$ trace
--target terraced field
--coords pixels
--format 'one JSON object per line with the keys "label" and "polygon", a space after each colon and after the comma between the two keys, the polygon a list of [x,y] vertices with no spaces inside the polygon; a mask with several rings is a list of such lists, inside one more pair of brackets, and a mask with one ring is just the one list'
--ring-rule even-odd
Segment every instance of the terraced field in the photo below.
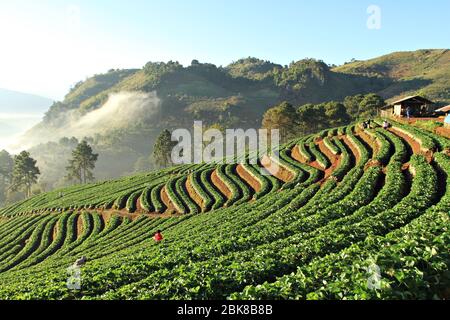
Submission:
{"label": "terraced field", "polygon": [[[450,210],[450,140],[408,125],[395,124],[389,131],[378,128],[363,131],[359,125],[332,129],[288,143],[279,150],[280,158],[264,157],[257,166],[246,163],[235,165],[187,165],[113,181],[73,187],[44,194],[0,210],[0,299],[402,299],[449,298],[450,286],[449,220]],[[89,261],[82,269],[82,290],[68,290],[67,285],[67,268],[83,254]],[[370,269],[375,265],[380,271],[377,287],[369,286]],[[275,162],[282,168],[273,175],[263,175],[261,169]],[[163,230],[165,241],[157,245],[150,238],[157,229]]]}

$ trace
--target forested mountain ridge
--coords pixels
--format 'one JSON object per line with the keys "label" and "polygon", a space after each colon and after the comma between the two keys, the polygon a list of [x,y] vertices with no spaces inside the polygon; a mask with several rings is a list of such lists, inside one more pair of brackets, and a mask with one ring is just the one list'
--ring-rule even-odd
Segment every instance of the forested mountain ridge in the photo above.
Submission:
{"label": "forested mountain ridge", "polygon": [[[325,112],[325,117],[335,117],[326,120],[315,129],[333,125],[341,125],[354,118],[358,108],[357,103],[365,98],[345,99],[350,96],[371,93],[379,94],[383,99],[390,99],[402,94],[420,93],[442,104],[450,101],[448,64],[449,50],[421,50],[415,52],[395,53],[368,61],[355,61],[339,67],[331,66],[320,60],[304,59],[285,66],[251,57],[238,60],[224,67],[195,60],[186,67],[177,62],[149,62],[141,69],[120,70],[112,69],[104,74],[99,74],[77,84],[67,95],[63,101],[54,103],[47,113],[43,121],[24,136],[24,148],[30,147],[31,155],[37,159],[43,173],[40,179],[51,187],[64,185],[63,178],[58,172],[63,171],[71,150],[66,143],[59,143],[60,138],[76,136],[79,140],[88,136],[93,147],[100,154],[95,176],[99,179],[107,179],[153,168],[150,160],[153,145],[158,134],[165,129],[192,128],[194,120],[201,120],[206,127],[214,125],[230,128],[261,128],[263,116],[267,110],[285,101],[314,118],[304,123],[317,125],[323,120],[315,115]],[[298,108],[307,104],[320,104],[336,101],[321,108]],[[347,104],[345,111],[339,102],[356,100]],[[377,105],[371,102],[377,99],[370,98],[366,106]]]}
{"label": "forested mountain ridge", "polygon": [[[421,50],[410,52],[398,52],[365,61],[357,61],[333,68],[319,60],[305,59],[284,66],[254,58],[241,59],[225,67],[218,67],[212,64],[193,61],[190,66],[184,67],[177,62],[159,63],[150,62],[141,69],[123,70],[111,70],[105,74],[96,75],[76,85],[61,103],[57,103],[50,109],[47,119],[52,119],[56,113],[66,109],[78,109],[82,112],[87,112],[101,106],[107,99],[109,93],[125,91],[157,91],[158,95],[163,101],[163,110],[169,117],[172,111],[185,111],[189,114],[210,113],[213,118],[234,106],[240,108],[238,115],[260,115],[273,104],[285,100],[296,105],[307,103],[318,103],[333,100],[341,100],[347,96],[360,93],[374,92],[386,99],[412,93],[420,93],[445,104],[450,102],[450,93],[448,88],[450,69],[450,49],[442,50]],[[228,100],[232,97],[241,98]]]}

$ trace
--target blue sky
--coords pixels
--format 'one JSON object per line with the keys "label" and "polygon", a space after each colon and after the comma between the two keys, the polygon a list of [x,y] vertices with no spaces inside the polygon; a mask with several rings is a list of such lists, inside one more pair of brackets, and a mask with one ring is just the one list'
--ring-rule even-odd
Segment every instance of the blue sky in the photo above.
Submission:
{"label": "blue sky", "polygon": [[[186,65],[193,59],[225,65],[242,57],[253,56],[284,64],[307,57],[322,59],[328,63],[341,64],[353,58],[366,59],[395,51],[415,50],[421,48],[450,48],[450,0],[415,1],[411,0],[318,0],[314,1],[288,0],[129,0],[0,0],[0,39],[2,43],[0,53],[0,87],[42,95],[60,100],[74,83],[96,73],[104,72],[111,68],[140,68],[148,61],[160,61],[177,60]],[[367,11],[370,5],[376,5],[380,10],[381,29],[368,29],[367,22],[370,16]]]}

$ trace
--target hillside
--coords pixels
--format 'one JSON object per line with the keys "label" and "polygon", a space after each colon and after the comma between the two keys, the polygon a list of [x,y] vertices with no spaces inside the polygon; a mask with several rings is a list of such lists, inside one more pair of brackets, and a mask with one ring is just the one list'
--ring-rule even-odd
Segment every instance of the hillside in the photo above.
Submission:
{"label": "hillside", "polygon": [[[258,165],[241,164],[237,165],[187,165],[85,186],[76,186],[43,194],[0,210],[0,299],[347,299],[448,299],[450,256],[448,250],[450,242],[449,224],[450,200],[450,140],[411,126],[396,123],[388,132],[379,127],[363,131],[359,125],[330,129],[291,141],[280,148],[280,160],[264,157]],[[67,289],[67,268],[83,254],[89,260],[82,270],[82,291]],[[272,176],[261,175],[260,168],[269,166],[273,162],[279,163],[281,169]],[[162,244],[156,244],[149,238],[159,228],[166,237]],[[381,282],[372,281],[376,275],[379,269]]]}
{"label": "hillside", "polygon": [[443,49],[441,50],[420,50],[412,52],[397,52],[373,59],[365,61],[359,61],[341,66],[333,69],[333,71],[349,74],[379,78],[384,78],[393,79],[397,81],[379,92],[384,98],[396,99],[402,96],[412,95],[417,93],[426,96],[435,101],[442,104],[450,104],[450,49]]}
{"label": "hillside", "polygon": [[[219,124],[227,128],[260,128],[263,115],[268,109],[284,101],[288,101],[296,107],[309,103],[315,104],[332,101],[342,101],[349,96],[374,92],[388,98],[410,93],[412,88],[417,91],[424,90],[433,98],[439,96],[441,101],[450,101],[448,82],[448,51],[428,50],[426,55],[421,51],[397,54],[348,65],[334,69],[321,60],[303,59],[285,66],[251,57],[238,60],[224,67],[195,60],[188,66],[183,66],[177,62],[149,62],[142,69],[122,70],[113,69],[106,73],[97,75],[77,84],[61,102],[54,103],[46,115],[44,120],[20,139],[19,144],[29,149],[43,171],[42,182],[51,188],[65,185],[60,176],[52,173],[64,170],[71,150],[57,142],[68,135],[82,139],[87,136],[91,137],[94,148],[100,155],[95,174],[98,179],[110,179],[152,168],[151,156],[156,138],[163,129],[192,128],[194,120],[202,120],[205,127]],[[376,72],[364,70],[365,63],[375,65]],[[418,80],[421,70],[427,70],[426,81]],[[350,112],[347,118],[354,120],[358,113]],[[411,71],[400,72],[411,65]],[[50,155],[58,155],[54,160]],[[402,58],[394,59],[398,54]],[[392,70],[383,72],[378,70]]]}

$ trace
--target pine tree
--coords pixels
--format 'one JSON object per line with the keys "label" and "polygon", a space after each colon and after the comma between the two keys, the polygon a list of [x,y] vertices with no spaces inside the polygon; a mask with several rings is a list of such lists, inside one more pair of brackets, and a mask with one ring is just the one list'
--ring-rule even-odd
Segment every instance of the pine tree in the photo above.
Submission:
{"label": "pine tree", "polygon": [[31,190],[32,186],[36,183],[40,174],[40,170],[36,165],[37,161],[30,157],[30,153],[23,151],[20,154],[14,157],[14,165],[12,177],[11,191],[24,191],[27,197],[31,197]]}
{"label": "pine tree", "polygon": [[153,157],[157,165],[161,167],[168,167],[172,162],[171,157],[172,149],[176,146],[177,142],[173,142],[170,131],[166,129],[159,135],[155,143],[153,153]]}
{"label": "pine tree", "polygon": [[268,110],[264,115],[262,124],[263,128],[270,131],[274,129],[279,129],[282,140],[284,141],[291,137],[297,128],[298,123],[297,114],[295,109],[290,103],[284,102]]}
{"label": "pine tree", "polygon": [[95,164],[98,159],[98,154],[94,154],[92,147],[88,144],[86,140],[82,140],[72,152],[72,157],[69,161],[69,165],[66,169],[68,173],[66,179],[71,181],[76,180],[81,184],[86,183],[94,180],[94,176],[91,170],[95,169]]}

